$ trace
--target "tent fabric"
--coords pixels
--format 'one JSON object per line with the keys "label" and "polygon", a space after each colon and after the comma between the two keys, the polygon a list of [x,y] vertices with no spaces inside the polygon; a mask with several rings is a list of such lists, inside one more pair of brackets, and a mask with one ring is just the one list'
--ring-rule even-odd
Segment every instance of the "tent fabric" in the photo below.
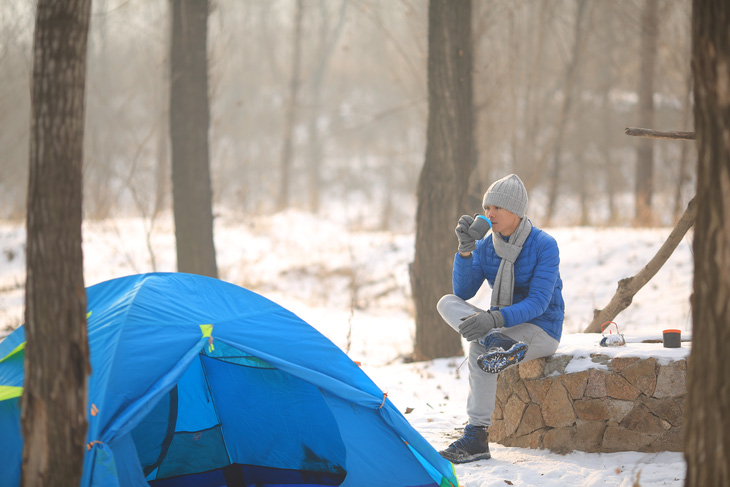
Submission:
{"label": "tent fabric", "polygon": [[[89,379],[88,430],[82,487],[188,486],[329,486],[458,487],[452,464],[441,457],[401,414],[367,375],[334,344],[290,311],[255,293],[216,279],[180,273],[154,273],[116,278],[87,288],[89,349],[92,373]],[[23,385],[24,327],[19,328],[0,343],[0,457],[5,461],[0,473],[0,487],[19,485],[22,448],[20,425],[20,397]]]}

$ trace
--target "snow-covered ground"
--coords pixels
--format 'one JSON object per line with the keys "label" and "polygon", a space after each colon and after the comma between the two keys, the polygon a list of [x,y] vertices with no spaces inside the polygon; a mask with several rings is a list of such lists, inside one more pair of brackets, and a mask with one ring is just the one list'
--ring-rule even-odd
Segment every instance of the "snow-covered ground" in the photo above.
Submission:
{"label": "snow-covered ground", "polygon": [[[459,434],[466,420],[467,373],[461,356],[409,364],[402,360],[411,354],[415,326],[411,312],[408,265],[413,259],[414,235],[352,230],[339,221],[313,217],[306,213],[290,211],[261,218],[222,212],[215,221],[216,250],[221,279],[252,289],[298,314],[355,359],[424,437],[437,449],[445,448]],[[559,243],[566,312],[561,350],[583,358],[596,351],[612,354],[651,355],[667,361],[689,353],[688,341],[679,349],[665,349],[659,344],[639,343],[646,338],[659,338],[663,329],[678,328],[686,339],[691,333],[690,305],[693,265],[690,236],[685,239],[656,277],[637,294],[631,307],[617,317],[618,326],[629,342],[626,347],[611,349],[597,347],[601,335],[580,333],[591,320],[594,308],[603,308],[614,294],[619,279],[636,274],[653,256],[669,234],[669,228],[647,229],[577,227],[548,229]],[[678,486],[684,484],[685,466],[681,453],[556,454],[541,450],[507,448],[493,443],[491,460],[456,466],[457,476],[463,486]],[[84,223],[85,285],[143,271],[175,271],[175,241],[170,217],[156,221],[148,240],[149,222],[137,218]],[[23,225],[0,222],[0,337],[22,323],[25,234]],[[478,305],[488,302],[489,292],[481,292],[472,301]],[[589,367],[592,361],[576,359],[571,367]]]}

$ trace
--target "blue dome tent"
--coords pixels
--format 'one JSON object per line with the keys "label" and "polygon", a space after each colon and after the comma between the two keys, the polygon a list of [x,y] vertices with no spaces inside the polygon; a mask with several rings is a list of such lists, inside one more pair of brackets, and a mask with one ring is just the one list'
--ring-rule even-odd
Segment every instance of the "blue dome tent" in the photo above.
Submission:
{"label": "blue dome tent", "polygon": [[[88,287],[88,334],[92,372],[89,381],[88,434],[82,486],[104,487],[167,486],[348,486],[438,487],[459,486],[451,463],[443,459],[409,423],[361,369],[323,335],[289,311],[255,293],[216,279],[180,273],[152,273],[116,279]],[[20,327],[0,343],[0,454],[0,487],[19,486],[21,465],[20,398],[23,384],[24,328]]]}

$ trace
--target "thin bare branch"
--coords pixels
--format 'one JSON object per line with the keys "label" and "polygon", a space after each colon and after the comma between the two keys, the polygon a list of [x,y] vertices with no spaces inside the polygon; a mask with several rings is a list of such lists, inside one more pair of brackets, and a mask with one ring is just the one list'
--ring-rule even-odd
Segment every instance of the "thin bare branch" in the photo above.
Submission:
{"label": "thin bare branch", "polygon": [[640,128],[628,127],[624,130],[626,135],[651,138],[670,139],[690,140],[694,140],[695,136],[694,132],[684,131],[662,131]]}
{"label": "thin bare branch", "polygon": [[621,279],[618,284],[618,289],[608,305],[603,310],[594,310],[594,316],[592,321],[584,331],[586,333],[598,333],[602,324],[609,321],[614,321],[615,317],[631,304],[636,293],[653,278],[672,254],[687,232],[694,224],[697,213],[694,197],[689,203],[684,213],[664,243],[653,258],[633,277]]}

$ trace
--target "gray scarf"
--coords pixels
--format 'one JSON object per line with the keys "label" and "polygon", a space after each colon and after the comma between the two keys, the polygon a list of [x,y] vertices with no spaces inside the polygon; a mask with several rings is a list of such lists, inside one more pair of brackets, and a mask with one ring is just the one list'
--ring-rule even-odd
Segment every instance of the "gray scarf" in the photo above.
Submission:
{"label": "gray scarf", "polygon": [[498,232],[494,234],[492,240],[496,254],[502,259],[496,275],[491,298],[491,306],[498,306],[500,309],[513,303],[514,282],[514,263],[519,255],[526,240],[532,229],[532,225],[527,217],[523,217],[515,232],[505,241],[503,236]]}

